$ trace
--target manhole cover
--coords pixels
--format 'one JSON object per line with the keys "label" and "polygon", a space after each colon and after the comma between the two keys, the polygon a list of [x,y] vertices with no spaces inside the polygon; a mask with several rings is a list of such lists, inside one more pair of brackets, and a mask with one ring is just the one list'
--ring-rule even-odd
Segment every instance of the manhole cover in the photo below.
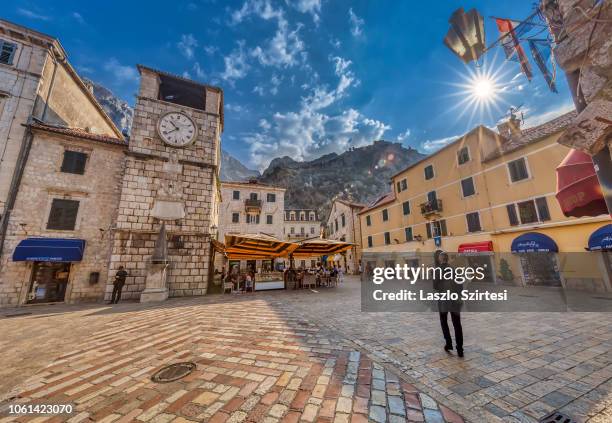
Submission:
{"label": "manhole cover", "polygon": [[166,383],[174,381],[182,378],[186,376],[192,372],[196,367],[195,363],[189,362],[182,362],[169,365],[161,369],[154,374],[151,378],[152,381],[158,383]]}
{"label": "manhole cover", "polygon": [[578,423],[573,419],[563,414],[555,411],[540,420],[539,419],[539,423]]}

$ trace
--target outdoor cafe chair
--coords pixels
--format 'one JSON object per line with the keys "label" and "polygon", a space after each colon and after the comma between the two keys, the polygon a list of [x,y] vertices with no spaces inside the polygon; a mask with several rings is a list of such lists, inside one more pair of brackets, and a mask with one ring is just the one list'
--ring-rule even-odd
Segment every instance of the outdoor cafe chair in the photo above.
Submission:
{"label": "outdoor cafe chair", "polygon": [[234,292],[234,286],[233,282],[229,281],[227,281],[223,283],[223,293],[225,294],[228,289],[230,290],[230,294]]}

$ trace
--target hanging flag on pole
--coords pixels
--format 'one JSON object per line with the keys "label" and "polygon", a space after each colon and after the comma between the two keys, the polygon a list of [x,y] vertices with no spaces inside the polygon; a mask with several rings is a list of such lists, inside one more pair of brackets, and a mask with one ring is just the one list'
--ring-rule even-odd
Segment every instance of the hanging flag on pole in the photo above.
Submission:
{"label": "hanging flag on pole", "polygon": [[521,45],[520,46],[519,36],[530,30],[533,26],[533,24],[529,22],[518,22],[508,19],[496,18],[496,21],[501,37],[503,37],[501,42],[508,60],[518,61],[522,71],[530,82],[534,74],[533,73],[527,57]]}
{"label": "hanging flag on pole", "polygon": [[544,39],[528,39],[531,54],[538,67],[545,79],[551,91],[557,93],[555,82],[554,67],[554,62],[551,60],[553,67],[553,72],[550,71],[546,63],[552,54],[551,46],[548,40]]}

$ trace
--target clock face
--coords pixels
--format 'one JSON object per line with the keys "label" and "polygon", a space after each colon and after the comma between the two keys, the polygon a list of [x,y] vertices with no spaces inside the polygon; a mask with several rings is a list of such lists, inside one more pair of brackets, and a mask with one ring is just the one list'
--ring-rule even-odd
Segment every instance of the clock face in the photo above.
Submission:
{"label": "clock face", "polygon": [[177,112],[169,112],[164,115],[158,120],[157,129],[159,135],[166,144],[175,147],[183,147],[188,145],[193,142],[196,136],[196,126],[192,119],[183,113]]}

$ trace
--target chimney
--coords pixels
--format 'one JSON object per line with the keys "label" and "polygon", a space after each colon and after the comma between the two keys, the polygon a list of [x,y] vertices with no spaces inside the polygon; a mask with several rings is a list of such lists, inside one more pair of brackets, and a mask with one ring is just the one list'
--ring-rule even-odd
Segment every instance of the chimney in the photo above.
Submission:
{"label": "chimney", "polygon": [[508,140],[520,137],[521,133],[520,124],[521,126],[521,120],[517,118],[513,113],[508,120],[497,125],[498,133]]}

